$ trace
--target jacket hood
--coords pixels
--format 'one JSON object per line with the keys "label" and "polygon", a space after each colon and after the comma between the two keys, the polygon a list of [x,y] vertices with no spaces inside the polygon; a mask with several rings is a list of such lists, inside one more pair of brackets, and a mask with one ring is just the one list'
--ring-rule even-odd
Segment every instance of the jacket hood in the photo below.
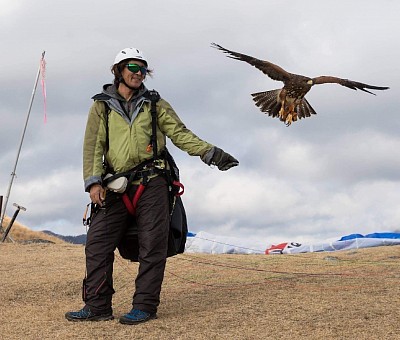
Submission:
{"label": "jacket hood", "polygon": [[[102,93],[105,94],[110,97],[118,100],[122,100],[125,101],[125,99],[119,94],[117,89],[115,85],[113,84],[104,84],[103,87]],[[131,100],[136,100],[141,97],[143,96],[143,95],[147,90],[146,86],[143,83],[137,93],[133,96]]]}

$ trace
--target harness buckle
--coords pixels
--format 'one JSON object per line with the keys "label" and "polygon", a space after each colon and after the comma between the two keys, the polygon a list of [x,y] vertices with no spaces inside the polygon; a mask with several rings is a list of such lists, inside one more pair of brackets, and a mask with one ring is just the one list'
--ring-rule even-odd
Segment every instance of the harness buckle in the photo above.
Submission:
{"label": "harness buckle", "polygon": [[153,166],[158,169],[163,170],[165,169],[165,163],[164,161],[160,159],[157,159],[153,161]]}

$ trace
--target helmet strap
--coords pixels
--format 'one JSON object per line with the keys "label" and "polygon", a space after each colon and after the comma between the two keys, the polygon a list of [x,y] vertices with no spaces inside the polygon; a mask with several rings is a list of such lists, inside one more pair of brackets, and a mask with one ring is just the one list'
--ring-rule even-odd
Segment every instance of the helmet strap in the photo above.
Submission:
{"label": "helmet strap", "polygon": [[123,78],[124,77],[120,77],[119,80],[119,82],[124,84],[125,86],[134,91],[138,91],[140,87],[139,88],[135,88],[127,84]]}

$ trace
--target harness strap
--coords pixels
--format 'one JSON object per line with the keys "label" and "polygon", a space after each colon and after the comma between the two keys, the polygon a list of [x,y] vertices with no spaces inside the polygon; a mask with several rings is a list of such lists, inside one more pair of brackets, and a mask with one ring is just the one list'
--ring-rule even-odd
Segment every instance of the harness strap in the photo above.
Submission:
{"label": "harness strap", "polygon": [[148,91],[148,96],[151,101],[151,106],[152,128],[152,133],[150,143],[147,147],[148,152],[151,147],[153,151],[153,157],[155,160],[158,158],[157,151],[158,153],[157,144],[157,112],[156,105],[157,101],[161,98],[157,91],[153,90],[152,91]]}
{"label": "harness strap", "polygon": [[[145,189],[148,183],[148,181],[147,177],[143,177],[143,180],[139,185],[132,199],[133,200],[130,200],[128,194],[124,193],[122,196],[123,201],[128,211],[131,215],[135,215],[136,214],[136,210],[137,204]],[[183,195],[184,191],[184,185],[178,181],[173,181],[173,185],[174,185],[180,188],[180,189],[175,195],[175,196],[179,196]]]}
{"label": "harness strap", "polygon": [[[92,219],[97,212],[99,208],[98,205],[92,202],[88,204],[87,203],[83,216],[83,226],[88,227],[90,226]],[[90,212],[88,217],[88,215],[89,209],[90,207]]]}
{"label": "harness strap", "polygon": [[139,185],[132,199],[133,200],[130,200],[128,194],[124,193],[122,197],[124,203],[128,211],[131,215],[135,215],[136,214],[136,210],[137,204],[139,200],[142,195],[147,184],[148,183],[147,176],[142,178],[144,179],[143,180]]}

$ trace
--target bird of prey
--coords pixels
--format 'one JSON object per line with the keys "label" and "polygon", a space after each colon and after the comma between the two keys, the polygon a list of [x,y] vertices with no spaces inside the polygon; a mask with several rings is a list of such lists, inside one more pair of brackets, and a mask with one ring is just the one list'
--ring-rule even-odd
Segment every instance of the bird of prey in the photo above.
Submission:
{"label": "bird of prey", "polygon": [[216,48],[227,54],[231,58],[238,60],[244,61],[255,67],[274,80],[281,81],[284,83],[283,88],[279,89],[255,93],[251,94],[255,103],[261,111],[273,117],[277,117],[288,126],[299,119],[309,117],[316,112],[304,97],[313,85],[329,83],[336,83],[354,90],[358,89],[371,94],[376,95],[366,89],[377,90],[387,90],[389,87],[374,86],[346,79],[330,76],[319,76],[314,78],[290,73],[279,66],[268,61],[262,60],[243,54],[229,50],[213,42],[212,47]]}

